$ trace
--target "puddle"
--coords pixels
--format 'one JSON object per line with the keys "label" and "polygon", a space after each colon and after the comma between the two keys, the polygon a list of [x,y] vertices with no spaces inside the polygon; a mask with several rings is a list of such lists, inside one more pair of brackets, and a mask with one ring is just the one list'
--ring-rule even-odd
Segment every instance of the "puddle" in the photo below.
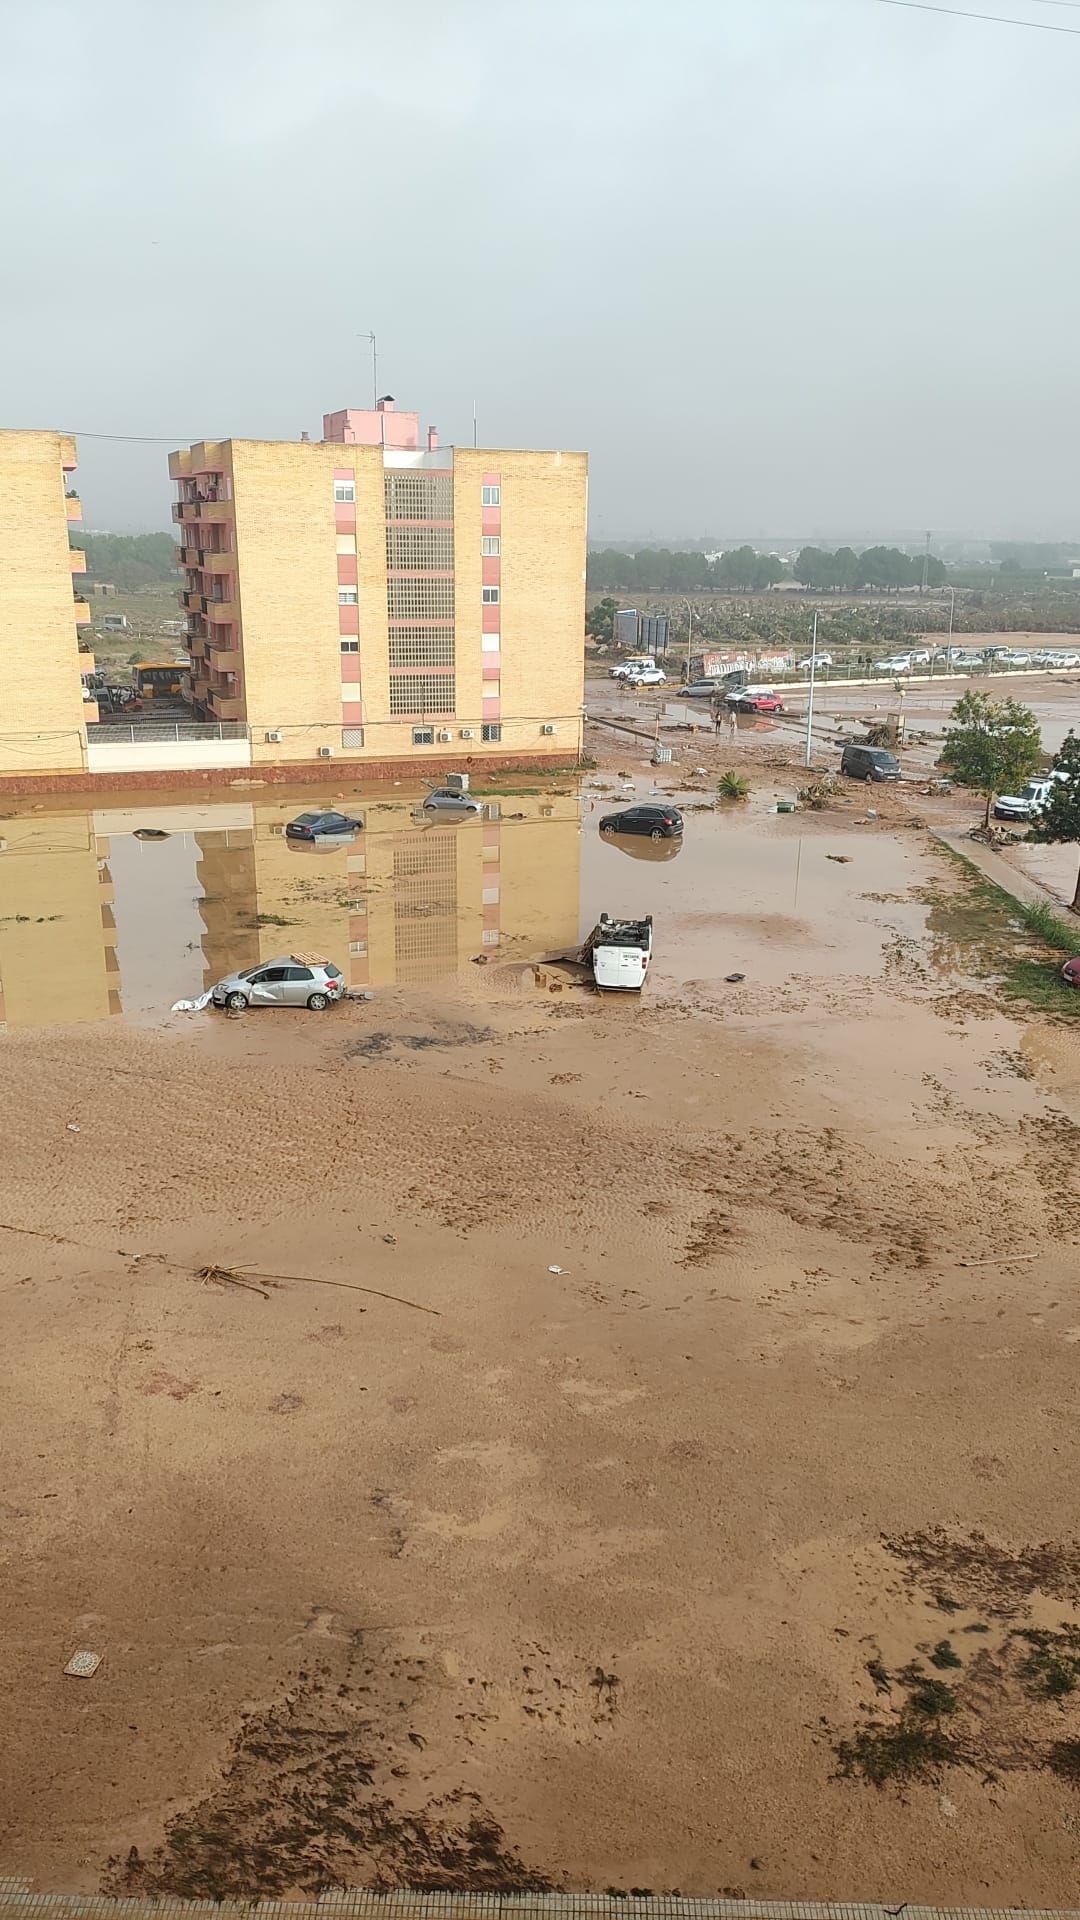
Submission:
{"label": "puddle", "polygon": [[[10,1028],[124,1017],[157,1023],[178,998],[194,998],[229,972],[297,950],[326,952],[355,989],[411,988],[467,976],[472,990],[477,960],[523,963],[576,945],[603,911],[655,917],[655,987],[732,995],[724,976],[743,972],[742,1007],[752,1012],[754,991],[808,979],[879,977],[897,940],[923,936],[929,911],[913,894],[924,872],[916,841],[770,815],[774,792],[760,790],[747,805],[690,811],[683,843],[599,837],[598,818],[614,803],[610,775],[590,782],[504,793],[482,820],[432,824],[415,820],[413,798],[357,797],[366,825],[353,839],[315,850],[285,840],[283,825],[304,803],[279,799],[198,801],[12,817],[5,822],[6,849],[0,856],[0,1021]],[[619,799],[645,798],[658,788],[648,779],[618,784]]]}

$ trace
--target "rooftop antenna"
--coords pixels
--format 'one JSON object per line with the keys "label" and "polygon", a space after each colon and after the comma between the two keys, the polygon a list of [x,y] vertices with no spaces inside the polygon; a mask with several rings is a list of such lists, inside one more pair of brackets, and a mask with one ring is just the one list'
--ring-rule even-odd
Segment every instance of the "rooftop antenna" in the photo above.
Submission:
{"label": "rooftop antenna", "polygon": [[369,341],[371,349],[373,404],[377,409],[378,401],[378,386],[376,340],[375,331],[360,333],[357,337]]}

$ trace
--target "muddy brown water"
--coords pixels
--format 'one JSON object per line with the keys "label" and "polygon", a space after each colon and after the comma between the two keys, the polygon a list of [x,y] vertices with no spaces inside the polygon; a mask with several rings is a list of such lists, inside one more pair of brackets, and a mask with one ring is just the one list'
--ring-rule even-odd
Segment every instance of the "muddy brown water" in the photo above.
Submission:
{"label": "muddy brown water", "polygon": [[655,916],[654,987],[667,990],[718,983],[737,970],[759,985],[776,985],[788,977],[871,970],[896,931],[918,935],[925,917],[916,903],[890,905],[887,922],[867,891],[901,895],[916,877],[913,853],[900,839],[771,814],[774,796],[764,791],[748,804],[714,808],[708,789],[684,794],[686,828],[682,844],[599,834],[601,815],[666,790],[647,775],[630,782],[607,777],[549,792],[504,793],[489,818],[434,825],[415,820],[411,801],[378,795],[359,802],[366,827],[350,840],[316,848],[292,845],[281,830],[295,803],[227,801],[24,814],[4,822],[5,849],[0,857],[0,1018],[9,1029],[123,1015],[141,1022],[165,1020],[174,999],[195,997],[228,972],[295,950],[326,952],[355,989],[419,988],[467,977],[477,960],[527,962],[576,945],[601,912]]}

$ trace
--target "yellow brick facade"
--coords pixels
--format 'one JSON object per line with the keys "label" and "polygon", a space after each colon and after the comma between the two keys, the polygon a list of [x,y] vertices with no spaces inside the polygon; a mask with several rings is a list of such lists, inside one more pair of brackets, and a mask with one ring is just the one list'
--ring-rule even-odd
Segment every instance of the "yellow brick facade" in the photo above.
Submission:
{"label": "yellow brick facade", "polygon": [[[221,474],[221,492],[178,537],[190,544],[205,526],[220,527],[233,551],[233,598],[208,616],[237,622],[239,647],[234,656],[193,643],[193,686],[211,716],[247,721],[254,765],[331,759],[348,765],[401,760],[425,764],[433,774],[509,754],[543,757],[558,766],[580,754],[583,695],[587,464],[584,454],[456,449],[417,471],[452,470],[454,554],[455,708],[453,714],[396,716],[391,714],[383,448],[341,443],[231,441],[200,444],[171,456],[170,473],[190,485],[203,473]],[[498,472],[502,491],[499,718],[502,738],[484,743],[485,690],[482,632],[482,476]],[[351,744],[345,710],[338,600],[338,558],[348,544],[335,512],[335,472],[354,475],[360,687],[351,689],[363,706],[363,746]],[[416,744],[412,735],[423,719],[433,728],[431,744]],[[237,672],[238,699],[228,684],[214,677],[230,667]],[[408,463],[387,454],[388,471],[409,471]],[[215,553],[212,571],[222,575],[228,563]]]}
{"label": "yellow brick facade", "polygon": [[95,837],[93,818],[85,812],[47,818],[34,814],[5,821],[0,922],[0,1028],[103,1019],[120,1010],[119,975],[109,841]]}
{"label": "yellow brick facade", "polygon": [[90,656],[79,656],[72,572],[81,562],[73,559],[68,536],[68,520],[78,516],[65,500],[65,474],[75,467],[75,446],[71,437],[52,432],[0,431],[0,774],[31,774],[45,770],[82,770],[86,756],[86,712],[81,694],[80,665],[93,666]]}

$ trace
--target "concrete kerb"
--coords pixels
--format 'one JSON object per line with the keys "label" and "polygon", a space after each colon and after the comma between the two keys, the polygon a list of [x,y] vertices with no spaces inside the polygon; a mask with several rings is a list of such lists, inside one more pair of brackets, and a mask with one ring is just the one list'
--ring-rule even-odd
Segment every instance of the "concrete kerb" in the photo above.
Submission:
{"label": "concrete kerb", "polygon": [[931,828],[932,837],[975,867],[989,880],[1022,905],[1047,904],[1064,913],[1069,911],[1069,907],[1043,885],[1015,868],[1005,855],[990,847],[971,839],[968,835],[938,828]]}
{"label": "concrete kerb", "polygon": [[671,1895],[647,1897],[570,1894],[421,1893],[404,1890],[382,1893],[362,1889],[327,1893],[309,1902],[268,1899],[185,1900],[171,1897],[110,1899],[93,1895],[41,1894],[12,1881],[0,1881],[0,1920],[164,1920],[194,1920],[195,1915],[214,1914],[221,1920],[268,1920],[271,1914],[286,1920],[459,1920],[522,1920],[528,1915],[540,1920],[893,1920],[902,1911],[908,1920],[1030,1920],[1080,1920],[1080,1910],[942,1908],[912,1905],[740,1899],[693,1900]]}

